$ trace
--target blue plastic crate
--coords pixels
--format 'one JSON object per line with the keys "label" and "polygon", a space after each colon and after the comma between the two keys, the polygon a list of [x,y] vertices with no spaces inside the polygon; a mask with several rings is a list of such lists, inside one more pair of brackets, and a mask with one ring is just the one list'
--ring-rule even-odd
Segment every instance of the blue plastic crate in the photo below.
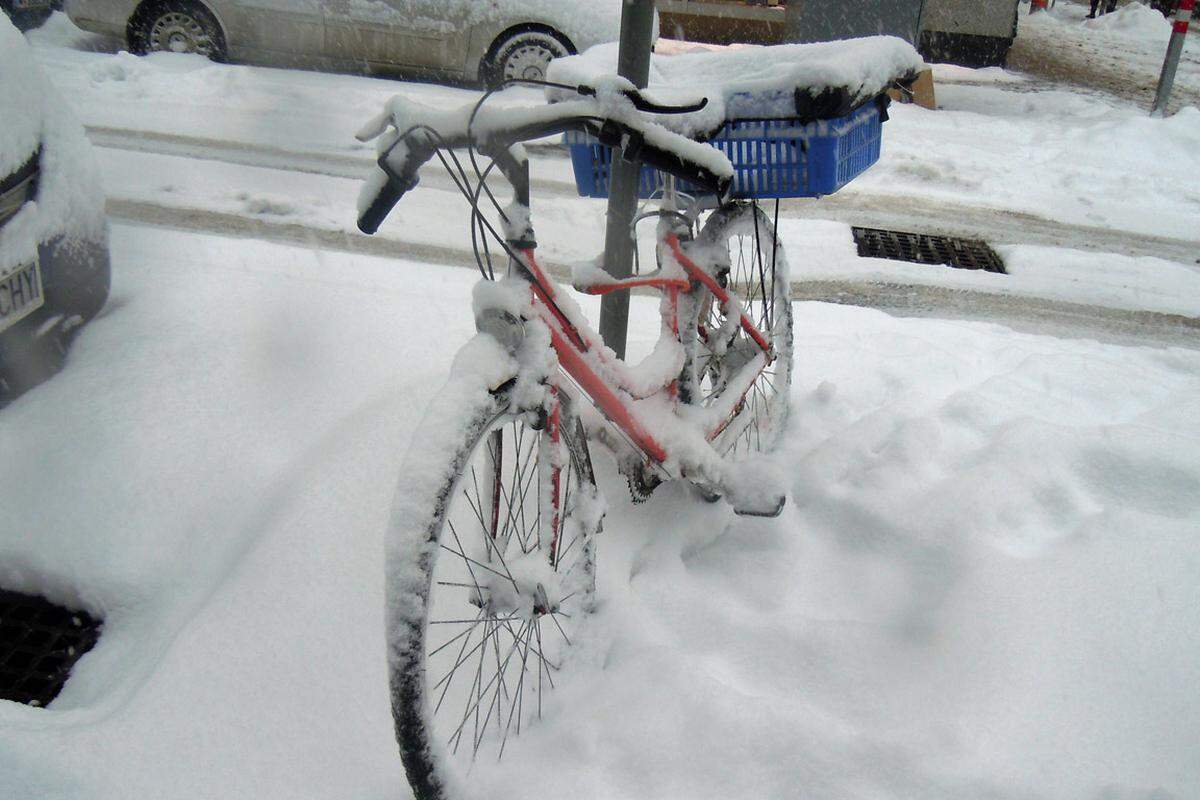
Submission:
{"label": "blue plastic crate", "polygon": [[[841,118],[802,124],[789,120],[742,120],[729,122],[708,143],[723,150],[735,169],[733,196],[739,198],[817,197],[835,192],[879,160],[882,124],[879,108],[872,102]],[[566,134],[579,195],[603,199],[608,196],[611,150],[588,135],[573,133]],[[642,167],[639,183],[639,197],[648,198],[663,190],[663,176],[653,168]],[[679,191],[694,194],[704,191],[685,181],[678,181]]]}

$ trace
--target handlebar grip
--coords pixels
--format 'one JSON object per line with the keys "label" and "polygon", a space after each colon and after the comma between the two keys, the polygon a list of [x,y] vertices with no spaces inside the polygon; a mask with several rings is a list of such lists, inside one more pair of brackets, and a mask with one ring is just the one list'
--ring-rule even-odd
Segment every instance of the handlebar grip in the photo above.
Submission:
{"label": "handlebar grip", "polygon": [[418,182],[416,178],[407,182],[389,176],[386,182],[369,206],[358,218],[357,225],[360,231],[368,235],[373,235],[405,193],[416,186]]}
{"label": "handlebar grip", "polygon": [[624,160],[642,163],[714,193],[723,199],[732,185],[732,179],[718,175],[697,161],[687,159],[676,153],[649,143],[640,132],[610,120],[597,130],[597,137],[601,143],[614,149]]}
{"label": "handlebar grip", "polygon": [[713,192],[719,197],[724,198],[732,183],[731,179],[720,176],[696,162],[686,160],[672,152],[644,143],[638,150],[634,159],[661,171],[671,174],[685,181]]}

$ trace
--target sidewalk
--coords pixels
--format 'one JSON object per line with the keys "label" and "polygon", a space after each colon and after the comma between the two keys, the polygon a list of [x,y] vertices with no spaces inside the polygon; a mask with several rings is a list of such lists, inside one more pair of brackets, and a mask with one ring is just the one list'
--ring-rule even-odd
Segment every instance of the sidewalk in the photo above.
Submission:
{"label": "sidewalk", "polygon": [[[1027,4],[1020,7],[1019,32],[1008,61],[1009,68],[1057,84],[1064,84],[1117,97],[1148,109],[1153,99],[1171,31],[1170,23],[1157,12],[1135,2],[1121,5],[1115,13],[1092,20],[1086,20],[1088,4],[1063,0],[1046,13],[1029,14]],[[1200,41],[1195,33],[1200,23],[1194,21],[1179,67],[1167,112],[1175,113],[1187,105],[1200,107]]]}

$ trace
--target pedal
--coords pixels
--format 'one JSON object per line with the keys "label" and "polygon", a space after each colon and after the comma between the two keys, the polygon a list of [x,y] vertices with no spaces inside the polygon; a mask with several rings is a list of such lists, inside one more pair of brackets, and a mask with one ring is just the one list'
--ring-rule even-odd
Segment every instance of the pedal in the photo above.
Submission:
{"label": "pedal", "polygon": [[723,481],[725,496],[736,514],[743,516],[776,517],[781,513],[786,503],[786,489],[780,478],[778,469],[764,459],[760,458],[737,463]]}
{"label": "pedal", "polygon": [[772,498],[766,497],[762,498],[763,502],[754,504],[733,506],[734,513],[740,516],[765,517],[770,518],[779,516],[786,504],[786,494],[781,494]]}

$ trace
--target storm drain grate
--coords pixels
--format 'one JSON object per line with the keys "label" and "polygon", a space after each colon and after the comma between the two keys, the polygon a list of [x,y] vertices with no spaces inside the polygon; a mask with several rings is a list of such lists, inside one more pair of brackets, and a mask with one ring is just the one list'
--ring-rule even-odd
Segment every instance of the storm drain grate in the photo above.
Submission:
{"label": "storm drain grate", "polygon": [[40,597],[0,590],[0,698],[34,706],[45,706],[59,694],[77,660],[95,645],[102,624],[84,612],[71,610],[55,605]]}
{"label": "storm drain grate", "polygon": [[1006,275],[1002,260],[985,241],[869,228],[852,227],[859,256],[949,266],[956,268],[987,271]]}

